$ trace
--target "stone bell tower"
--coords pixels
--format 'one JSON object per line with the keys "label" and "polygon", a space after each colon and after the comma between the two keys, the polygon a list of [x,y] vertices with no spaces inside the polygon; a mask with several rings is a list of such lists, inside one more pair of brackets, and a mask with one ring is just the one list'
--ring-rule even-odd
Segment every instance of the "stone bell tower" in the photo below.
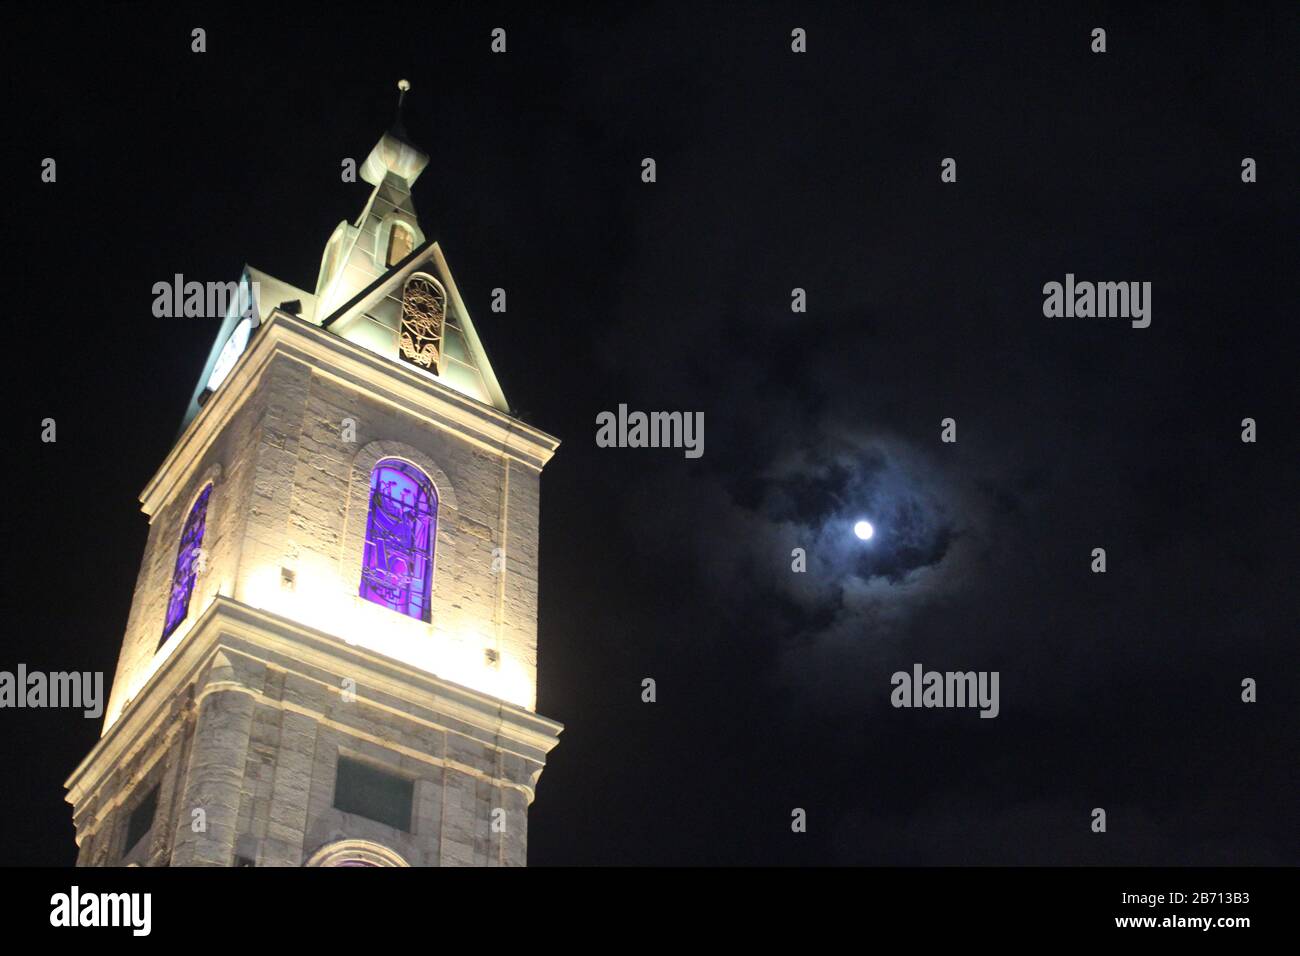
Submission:
{"label": "stone bell tower", "polygon": [[421,231],[410,189],[430,159],[402,131],[400,118],[366,157],[359,173],[373,189],[359,217],[334,229],[311,292],[246,266],[187,412],[182,434],[140,497],[151,526],[99,742],[67,781],[82,865],[205,866],[391,865],[524,865],[528,808],[560,725],[536,713],[539,482],[558,441],[512,416],[440,246]]}

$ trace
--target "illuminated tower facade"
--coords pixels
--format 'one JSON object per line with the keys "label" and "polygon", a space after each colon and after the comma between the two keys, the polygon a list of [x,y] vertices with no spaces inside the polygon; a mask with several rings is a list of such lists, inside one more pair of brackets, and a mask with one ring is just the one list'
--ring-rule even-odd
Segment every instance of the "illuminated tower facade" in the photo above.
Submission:
{"label": "illuminated tower facade", "polygon": [[311,292],[247,266],[193,396],[181,436],[140,497],[151,527],[99,742],[67,781],[82,865],[209,866],[392,865],[524,865],[529,804],[560,725],[536,713],[539,482],[559,442],[512,416],[441,249],[425,236],[414,211],[410,188],[429,161],[399,127],[380,138],[359,171],[373,190],[359,217],[334,229]]}

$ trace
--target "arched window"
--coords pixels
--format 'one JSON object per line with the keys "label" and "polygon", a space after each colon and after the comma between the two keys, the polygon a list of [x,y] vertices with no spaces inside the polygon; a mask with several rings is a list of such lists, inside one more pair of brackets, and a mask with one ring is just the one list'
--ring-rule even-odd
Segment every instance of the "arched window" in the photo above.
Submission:
{"label": "arched window", "polygon": [[403,289],[402,312],[399,339],[399,357],[422,369],[438,373],[441,355],[446,303],[446,296],[441,286],[430,276],[418,273],[408,279]]}
{"label": "arched window", "polygon": [[164,628],[160,644],[167,638],[186,617],[196,578],[201,562],[201,549],[205,527],[207,505],[213,485],[208,483],[192,506],[184,526],[174,568],[171,591]]}
{"label": "arched window", "polygon": [[409,867],[410,865],[402,856],[387,847],[366,840],[354,839],[343,839],[320,848],[302,864],[308,867]]}
{"label": "arched window", "polygon": [[338,229],[329,241],[324,259],[323,259],[317,292],[318,295],[324,292],[328,284],[332,279],[337,267],[342,247],[342,235]]}
{"label": "arched window", "polygon": [[361,597],[422,621],[430,621],[430,598],[437,516],[437,495],[432,483],[422,471],[410,463],[396,459],[386,459],[378,462],[372,471],[360,590]]}
{"label": "arched window", "polygon": [[387,266],[393,266],[409,255],[414,247],[414,234],[408,227],[395,221],[390,230],[386,261]]}

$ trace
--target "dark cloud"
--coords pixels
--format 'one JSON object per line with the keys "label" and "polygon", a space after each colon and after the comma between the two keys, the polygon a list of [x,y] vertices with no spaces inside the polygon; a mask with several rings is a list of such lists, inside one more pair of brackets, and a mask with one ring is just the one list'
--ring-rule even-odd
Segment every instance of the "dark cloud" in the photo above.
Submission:
{"label": "dark cloud", "polygon": [[[1199,140],[1198,99],[1224,97],[1225,87],[1185,89],[1152,64],[1116,66],[1162,102],[1158,122],[1124,122],[1124,149],[1081,148],[1060,129],[1063,108],[1086,114],[1096,130],[1132,107],[1126,81],[1098,78],[1084,60],[1063,70],[1017,61],[1018,106],[990,115],[986,87],[955,79],[960,72],[985,75],[975,47],[955,46],[952,79],[928,78],[944,95],[874,111],[860,91],[892,87],[860,77],[851,117],[820,98],[818,79],[783,76],[784,94],[764,107],[783,144],[748,162],[759,141],[722,86],[703,91],[674,120],[673,174],[692,178],[699,189],[661,188],[639,208],[605,346],[631,394],[650,405],[704,410],[707,454],[690,467],[667,456],[636,461],[638,495],[620,511],[623,525],[674,592],[692,594],[693,608],[673,607],[669,657],[658,671],[685,681],[710,655],[734,668],[726,703],[766,726],[766,758],[796,798],[822,806],[838,860],[858,862],[1273,862],[1283,857],[1282,754],[1260,740],[1271,717],[1238,702],[1240,675],[1284,673],[1295,661],[1283,635],[1296,608],[1282,526],[1295,530],[1278,477],[1293,470],[1278,446],[1241,446],[1236,433],[1245,407],[1290,420],[1277,387],[1289,374],[1267,342],[1293,339],[1262,302],[1251,309],[1250,332],[1228,321],[1238,291],[1273,289],[1277,253],[1286,245],[1273,213],[1186,165],[1222,164],[1228,181],[1240,157]],[[1004,712],[994,721],[891,709],[889,675],[918,661],[937,668],[1000,670]],[[1153,328],[1044,320],[1040,287],[1066,273],[1154,281]],[[1101,803],[1120,821],[1110,845],[1090,843],[1086,812]],[[962,152],[960,189],[946,194],[929,184],[947,151]],[[1255,778],[1258,789],[1221,781],[1213,761]],[[859,516],[874,521],[879,536],[866,547],[850,531]],[[1170,778],[1219,796],[1191,800],[1167,786]],[[1208,825],[1233,807],[1254,807],[1259,817]],[[1269,199],[1300,211],[1295,188],[1282,185]],[[789,312],[792,287],[808,290],[809,313]],[[1108,574],[1090,573],[1092,548],[1107,548]],[[939,442],[941,418],[957,419],[958,443]],[[793,547],[807,549],[808,572],[791,572]],[[664,276],[675,289],[669,308],[659,307]],[[650,342],[680,343],[666,362]],[[1175,164],[1168,154],[1170,136],[1186,148]],[[1154,21],[1121,28],[1159,34]],[[673,503],[648,514],[644,501]]]}

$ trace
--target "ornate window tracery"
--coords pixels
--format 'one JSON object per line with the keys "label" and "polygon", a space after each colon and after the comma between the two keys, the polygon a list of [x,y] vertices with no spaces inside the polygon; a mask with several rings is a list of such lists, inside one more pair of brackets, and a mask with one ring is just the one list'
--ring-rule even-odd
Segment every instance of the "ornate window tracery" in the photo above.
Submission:
{"label": "ornate window tracery", "polygon": [[440,285],[430,277],[417,274],[408,279],[403,291],[401,325],[399,339],[399,354],[402,359],[423,369],[437,373],[441,358],[446,297]]}

